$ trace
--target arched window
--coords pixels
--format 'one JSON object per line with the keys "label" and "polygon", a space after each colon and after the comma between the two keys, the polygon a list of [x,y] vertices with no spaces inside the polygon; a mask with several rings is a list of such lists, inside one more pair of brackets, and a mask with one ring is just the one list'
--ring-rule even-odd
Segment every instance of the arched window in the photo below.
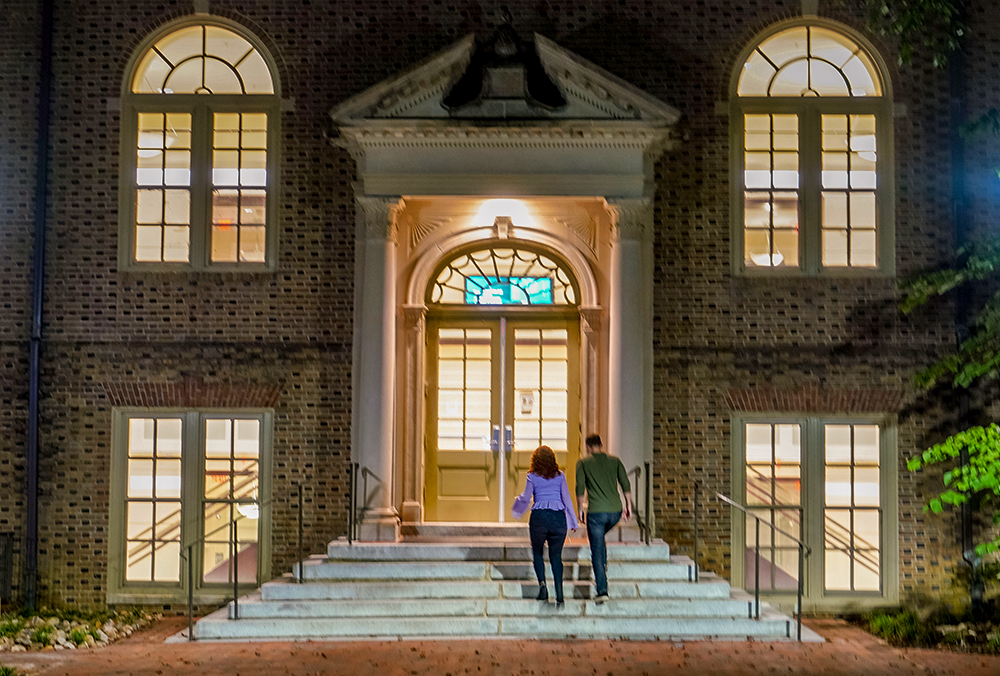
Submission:
{"label": "arched window", "polygon": [[891,182],[891,105],[886,83],[871,54],[855,39],[834,28],[809,24],[784,28],[759,41],[744,58],[735,79],[733,123],[734,233],[734,266],[741,271],[786,269],[811,274],[857,270],[894,272]]}
{"label": "arched window", "polygon": [[140,53],[127,77],[123,94],[122,229],[120,260],[124,268],[195,269],[252,269],[273,266],[275,242],[275,151],[279,106],[274,75],[261,45],[234,26],[204,22],[175,28],[152,39]]}
{"label": "arched window", "polygon": [[429,302],[433,304],[472,305],[519,305],[530,306],[577,305],[577,294],[572,277],[561,265],[546,255],[530,250],[505,246],[480,249],[458,255],[442,267],[429,291]]}

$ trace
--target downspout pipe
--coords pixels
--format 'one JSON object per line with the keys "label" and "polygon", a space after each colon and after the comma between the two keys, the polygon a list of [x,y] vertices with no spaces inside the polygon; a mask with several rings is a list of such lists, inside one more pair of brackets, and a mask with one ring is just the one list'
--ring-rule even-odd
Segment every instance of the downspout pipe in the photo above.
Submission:
{"label": "downspout pipe", "polygon": [[51,112],[51,90],[52,76],[54,0],[42,0],[41,11],[39,84],[37,114],[38,124],[36,169],[33,268],[32,315],[29,355],[29,400],[26,461],[26,515],[25,519],[26,545],[24,560],[24,600],[26,607],[34,609],[37,604],[38,560],[39,412],[41,355],[43,324],[44,285],[49,163],[49,135]]}
{"label": "downspout pipe", "polygon": [[[951,108],[951,138],[954,241],[957,250],[970,242],[971,229],[965,148],[965,140],[961,134],[961,127],[967,121],[966,98],[966,74],[964,53],[960,48],[949,57],[949,73]],[[975,505],[972,499],[961,504],[960,519],[962,558],[971,571],[971,608],[976,617],[982,612],[985,592],[980,559],[975,555],[974,522]],[[970,322],[972,310],[972,289],[966,284],[957,288],[954,310],[956,350],[970,337]],[[968,388],[962,387],[956,394],[960,429],[966,429],[973,424],[971,417],[971,396]],[[962,449],[960,461],[964,466],[969,463],[969,451]]]}

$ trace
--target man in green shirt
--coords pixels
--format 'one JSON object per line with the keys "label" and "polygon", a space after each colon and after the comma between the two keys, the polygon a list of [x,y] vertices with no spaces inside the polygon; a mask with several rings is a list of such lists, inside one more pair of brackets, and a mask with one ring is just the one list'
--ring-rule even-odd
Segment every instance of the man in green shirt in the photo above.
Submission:
{"label": "man in green shirt", "polygon": [[[576,469],[576,491],[581,522],[586,521],[597,594],[595,601],[602,605],[608,598],[606,534],[619,522],[623,515],[626,521],[630,519],[632,511],[630,485],[626,471],[621,461],[605,452],[599,435],[594,434],[587,437],[586,442],[588,456],[578,461]],[[619,485],[624,495],[624,507],[618,492]]]}

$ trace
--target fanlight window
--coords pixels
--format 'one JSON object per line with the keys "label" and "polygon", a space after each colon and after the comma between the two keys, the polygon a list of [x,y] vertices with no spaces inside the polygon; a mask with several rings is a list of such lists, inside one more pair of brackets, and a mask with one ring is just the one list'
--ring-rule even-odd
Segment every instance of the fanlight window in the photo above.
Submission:
{"label": "fanlight window", "polygon": [[879,76],[871,59],[860,45],[840,33],[822,27],[802,26],[784,30],[765,40],[753,51],[743,66],[737,90],[739,96],[806,97],[827,96],[847,97],[882,96]]}
{"label": "fanlight window", "polygon": [[232,28],[208,23],[180,27],[158,38],[142,53],[132,74],[127,77],[123,101],[125,145],[134,148],[123,160],[123,193],[130,195],[130,209],[122,211],[122,264],[126,267],[156,267],[162,269],[241,269],[273,266],[276,237],[274,229],[275,160],[272,146],[277,137],[279,103],[274,78],[261,50]]}
{"label": "fanlight window", "polygon": [[566,270],[551,258],[532,251],[510,248],[490,248],[460,255],[443,267],[431,289],[429,302],[437,304],[472,305],[519,305],[532,306],[555,305],[576,305],[577,295],[571,277]]}
{"label": "fanlight window", "polygon": [[738,74],[736,105],[739,113],[732,118],[742,141],[733,154],[742,181],[734,186],[734,201],[742,231],[742,269],[796,269],[812,274],[835,270],[888,269],[892,266],[891,235],[891,198],[881,184],[885,176],[881,155],[885,149],[885,133],[891,122],[880,75],[871,56],[860,44],[836,30],[818,26],[796,26],[767,37],[751,51]]}
{"label": "fanlight window", "polygon": [[175,31],[158,40],[148,51],[139,63],[132,85],[133,93],[216,94],[274,94],[273,82],[268,68],[262,56],[247,40],[226,28],[208,25],[197,25]]}

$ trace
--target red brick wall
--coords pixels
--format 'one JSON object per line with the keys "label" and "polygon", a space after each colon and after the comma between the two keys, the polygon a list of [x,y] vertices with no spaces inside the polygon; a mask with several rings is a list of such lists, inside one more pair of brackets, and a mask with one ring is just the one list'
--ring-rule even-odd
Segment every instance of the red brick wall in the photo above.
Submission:
{"label": "red brick wall", "polygon": [[[485,36],[496,21],[480,3],[414,5],[396,0],[277,3],[267,0],[211,0],[211,10],[245,25],[267,44],[279,65],[283,97],[295,100],[282,117],[278,268],[272,273],[127,273],[117,270],[119,114],[117,104],[126,63],[137,44],[156,27],[192,10],[187,0],[142,2],[65,0],[57,3],[42,413],[42,601],[101,605],[105,595],[111,407],[145,393],[158,401],[201,400],[187,388],[254,389],[253,401],[270,400],[275,408],[275,496],[289,496],[298,482],[307,484],[307,543],[313,552],[345,530],[350,421],[355,166],[348,155],[327,142],[328,112],[334,105],[474,31]],[[537,31],[681,110],[680,142],[656,164],[654,447],[657,517],[667,537],[682,553],[691,543],[691,482],[728,493],[730,417],[734,393],[783,405],[779,392],[811,392],[828,406],[837,406],[836,392],[878,391],[885,406],[901,407],[899,438],[902,459],[944,435],[948,413],[923,402],[910,383],[915,367],[953,342],[946,305],[899,317],[895,279],[734,279],[730,267],[729,120],[719,113],[737,54],[759,29],[801,11],[799,1],[751,0],[579,2],[512,0],[508,3],[522,36]],[[0,394],[0,529],[21,532],[30,270],[37,34],[35,1],[9,0],[1,18],[0,91],[25,94],[6,98],[0,117]],[[896,264],[902,277],[944,260],[951,240],[948,74],[922,63],[889,72],[905,116],[895,118],[897,187]],[[901,577],[904,590],[935,590],[946,584],[959,554],[949,521],[919,511],[932,477],[900,471]],[[997,6],[981,0],[973,17],[969,55],[970,109],[997,103]],[[294,505],[276,499],[274,571],[287,570],[295,550]],[[708,545],[702,565],[728,572],[729,511],[704,518]],[[863,28],[855,3],[823,2],[819,12]],[[1000,200],[993,192],[974,206],[978,225],[996,221]],[[978,187],[991,155],[984,148],[970,154],[970,169]],[[887,63],[895,64],[891,48],[875,40]]]}

